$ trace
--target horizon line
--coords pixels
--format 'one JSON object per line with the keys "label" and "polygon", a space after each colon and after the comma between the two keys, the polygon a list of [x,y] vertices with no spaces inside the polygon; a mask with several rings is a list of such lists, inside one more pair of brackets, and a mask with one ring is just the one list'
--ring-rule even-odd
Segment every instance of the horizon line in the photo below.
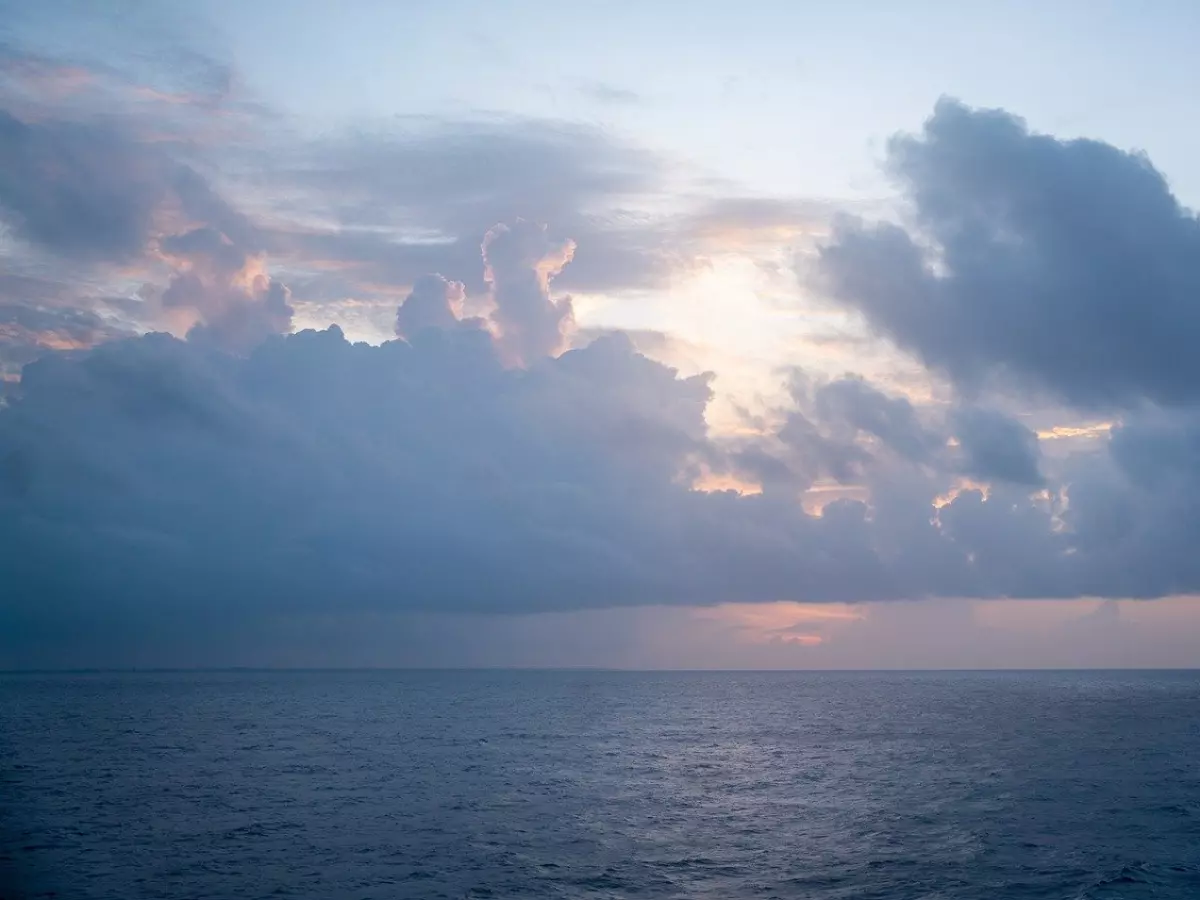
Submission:
{"label": "horizon line", "polygon": [[124,666],[120,667],[68,667],[0,668],[0,675],[143,674],[235,673],[349,673],[372,672],[520,672],[575,673],[592,672],[634,674],[760,674],[764,673],[793,674],[866,674],[979,673],[1164,672],[1200,672],[1200,666],[1115,666],[997,667],[859,668],[704,668],[673,667],[653,668],[606,666],[202,666],[188,667]]}

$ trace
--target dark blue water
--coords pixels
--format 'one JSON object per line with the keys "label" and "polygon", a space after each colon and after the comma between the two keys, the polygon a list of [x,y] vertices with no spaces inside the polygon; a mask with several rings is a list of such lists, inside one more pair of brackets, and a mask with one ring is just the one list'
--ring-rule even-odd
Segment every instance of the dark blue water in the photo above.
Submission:
{"label": "dark blue water", "polygon": [[1193,673],[950,674],[314,673],[0,676],[0,825],[6,897],[172,898],[857,898],[987,898],[1200,898],[1200,675]]}

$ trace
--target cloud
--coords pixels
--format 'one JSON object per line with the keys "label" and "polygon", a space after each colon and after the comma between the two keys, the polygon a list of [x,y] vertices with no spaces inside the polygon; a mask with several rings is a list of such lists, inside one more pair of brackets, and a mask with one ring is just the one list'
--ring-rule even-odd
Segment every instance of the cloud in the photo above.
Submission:
{"label": "cloud", "polygon": [[[731,446],[709,438],[704,416],[712,395],[708,376],[686,377],[643,356],[620,334],[605,335],[583,348],[507,366],[505,339],[480,328],[432,328],[377,347],[348,343],[337,328],[269,338],[235,356],[206,341],[157,335],[108,343],[82,353],[54,354],[26,366],[16,398],[0,415],[0,576],[6,587],[3,629],[8,653],[98,644],[140,655],[167,638],[218,648],[228,630],[322,617],[442,613],[524,613],[622,606],[776,601],[841,602],[922,597],[1156,596],[1200,589],[1200,567],[1191,551],[1200,521],[1192,457],[1199,429],[1152,416],[1120,425],[1109,454],[1065,461],[1046,477],[1047,490],[1034,494],[1025,434],[998,416],[957,411],[938,420],[856,380],[794,390],[799,404],[759,437]],[[761,475],[773,458],[790,490],[749,494],[691,489],[706,465],[747,466],[756,452]],[[814,479],[845,470],[867,488],[869,500],[836,499],[809,515],[798,500]],[[196,234],[178,242],[195,257],[231,253],[226,271],[242,258]],[[505,262],[537,267],[545,247],[520,243]],[[939,457],[932,434],[956,432],[963,457]],[[997,478],[985,490],[959,484],[961,466]]]}
{"label": "cloud", "polygon": [[[1146,158],[1093,140],[1062,140],[1031,132],[1020,119],[999,110],[975,110],[943,100],[919,136],[898,136],[889,145],[889,166],[911,203],[906,226],[842,221],[820,255],[817,271],[833,298],[861,312],[870,325],[949,379],[957,389],[957,404],[946,417],[950,470],[992,482],[991,491],[961,490],[936,514],[941,534],[966,551],[980,588],[1019,597],[1037,583],[1044,595],[1158,596],[1191,591],[1200,570],[1187,549],[1200,533],[1200,485],[1194,481],[1197,373],[1189,368],[1198,325],[1200,225]],[[1102,428],[1087,433],[1084,447],[1043,458],[1036,435],[1012,417],[973,405],[982,390],[1009,394],[1006,403],[1029,407],[1046,397],[1106,418]],[[891,486],[868,471],[875,505]],[[1047,487],[1043,507],[1026,493],[1039,485]]]}
{"label": "cloud", "polygon": [[789,388],[794,406],[786,411],[775,435],[757,436],[733,455],[738,471],[767,485],[786,485],[790,491],[807,489],[824,477],[845,484],[861,483],[882,465],[894,477],[907,466],[916,470],[921,478],[966,476],[979,481],[1006,483],[1032,487],[1043,484],[1039,466],[1040,452],[1037,435],[1004,413],[984,407],[959,405],[948,410],[935,406],[917,406],[906,397],[889,395],[860,376],[852,375],[816,383],[801,372],[793,372]]}
{"label": "cloud", "polygon": [[998,381],[1033,387],[1080,407],[1103,408],[1149,399],[1166,405],[1200,400],[1200,367],[1192,350],[1200,335],[1200,222],[1174,198],[1165,179],[1145,157],[1093,140],[1063,140],[1030,131],[1022,120],[1001,110],[977,110],[943,99],[918,136],[901,135],[889,142],[888,167],[912,205],[910,226],[843,220],[820,255],[819,272],[833,298],[862,312],[872,326],[968,391]]}
{"label": "cloud", "polygon": [[0,218],[23,240],[68,262],[125,264],[140,258],[156,233],[207,224],[246,244],[248,222],[219,197],[200,170],[216,167],[239,142],[226,128],[236,125],[238,139],[250,139],[264,113],[238,95],[231,67],[202,48],[203,29],[183,11],[73,4],[68,12],[58,4],[33,5],[3,2],[5,34],[0,44]]}
{"label": "cloud", "polygon": [[0,108],[0,216],[24,241],[69,261],[83,263],[126,263],[144,258],[154,236],[187,229],[198,223],[213,227],[250,249],[262,250],[264,238],[245,216],[229,205],[194,167],[173,158],[162,145],[140,139],[133,130],[117,121],[80,121],[47,119],[25,122]]}
{"label": "cloud", "polygon": [[1200,564],[1193,549],[1200,532],[1200,478],[1196,464],[1200,456],[1200,417],[1195,410],[1165,410],[1149,407],[1128,415],[1113,429],[1107,457],[1092,462],[1087,471],[1071,486],[1064,520],[1078,535],[1081,547],[1103,554],[1096,574],[1115,589],[1125,588],[1132,596],[1168,594],[1180,585],[1179,593],[1190,593],[1189,585],[1200,576]]}
{"label": "cloud", "polygon": [[[379,307],[367,315],[372,332],[389,330],[384,318],[428,272],[442,272],[477,297],[489,291],[478,247],[493,224],[521,219],[550,223],[549,241],[576,240],[579,249],[556,283],[565,292],[605,293],[664,288],[679,270],[698,265],[724,241],[777,244],[829,212],[798,201],[748,197],[594,126],[552,120],[479,115],[463,120],[414,116],[315,139],[297,139],[294,123],[256,104],[240,86],[235,69],[192,44],[173,16],[138,18],[137,36],[122,33],[117,20],[98,11],[81,19],[113,53],[46,51],[41,16],[22,13],[20,29],[35,35],[0,46],[0,106],[12,133],[0,145],[10,164],[0,176],[0,217],[24,243],[15,252],[48,265],[69,266],[103,293],[125,292],[134,269],[156,295],[173,272],[162,269],[155,251],[161,239],[206,227],[219,232],[248,254],[269,259],[273,274],[287,282],[308,321],[347,304]],[[146,306],[129,323],[176,329],[174,319],[149,320]]]}
{"label": "cloud", "polygon": [[1032,486],[1040,485],[1043,479],[1039,469],[1038,436],[1019,422],[999,412],[976,408],[958,408],[950,416],[962,456],[962,470],[965,475],[987,481],[997,480]]}
{"label": "cloud", "polygon": [[480,233],[495,222],[520,218],[554,222],[561,228],[574,229],[592,215],[607,213],[612,204],[659,192],[667,165],[653,154],[620,141],[598,129],[556,121],[505,118],[465,120],[402,119],[390,130],[357,133],[285,147],[274,168],[263,168],[273,183],[305,194],[312,210],[324,208],[345,226],[389,226],[418,229],[451,237]]}
{"label": "cloud", "polygon": [[172,177],[162,158],[135,145],[113,127],[62,122],[26,123],[0,109],[0,211],[19,236],[62,255],[87,260],[127,260],[140,254],[150,233],[155,212],[168,194]]}
{"label": "cloud", "polygon": [[[526,370],[502,369],[487,333],[420,332],[412,345],[350,346],[335,329],[269,341],[244,360],[160,335],[106,345],[78,360],[55,358],[26,367],[20,401],[3,414],[3,457],[11,462],[3,492],[8,534],[41,548],[21,561],[5,554],[14,614],[45,609],[73,621],[142,623],[179,615],[192,620],[275,610],[327,609],[330,602],[362,608],[529,609],[644,601],[661,593],[690,594],[689,547],[654,522],[671,513],[655,503],[691,495],[668,477],[703,435],[707,382],[680,378],[613,337]],[[79,563],[77,568],[41,565],[52,545]]]}
{"label": "cloud", "polygon": [[538,357],[555,354],[562,348],[568,331],[575,324],[570,297],[552,298],[549,284],[573,258],[576,244],[571,240],[557,242],[550,240],[545,227],[519,219],[513,226],[497,225],[485,234],[482,245],[486,281],[490,285],[494,309],[491,317],[498,330],[500,350],[513,360],[526,363]]}
{"label": "cloud", "polygon": [[[0,355],[25,369],[0,410],[0,652],[7,658],[102,646],[116,659],[143,659],[188,645],[202,662],[239,635],[387,619],[412,628],[408,646],[420,645],[431,617],[579,615],[607,607],[882,601],[909,598],[1156,596],[1200,589],[1197,436],[1190,355],[1196,224],[1145,160],[1101,144],[1034,135],[1012,116],[941,103],[922,135],[893,141],[890,162],[913,207],[908,227],[841,223],[817,264],[831,294],[958,387],[949,403],[917,402],[857,376],[821,380],[794,371],[787,402],[733,437],[709,433],[712,375],[687,376],[638,352],[662,338],[609,330],[580,348],[570,294],[656,288],[721,248],[778,249],[821,233],[832,212],[828,204],[743,196],[732,186],[690,183],[684,168],[591,127],[510,118],[398,120],[391,128],[308,142],[279,129],[206,131],[231,111],[235,74],[197,54],[180,83],[135,84],[124,71],[50,58],[8,66],[0,132],[0,214],[18,240],[10,248],[133,296],[111,310],[173,332],[129,339],[83,285],[55,297],[9,272],[10,304],[0,310]],[[1103,407],[1116,426],[1081,451],[1043,458],[1037,436],[980,386],[1031,385],[1076,407]],[[319,319],[322,302],[387,302],[399,339],[376,346],[350,343],[338,328],[292,334],[294,304]],[[827,632],[807,621],[780,627],[779,640],[813,644]],[[1146,299],[1162,323],[1129,299]]]}
{"label": "cloud", "polygon": [[85,310],[48,308],[14,303],[0,304],[0,376],[6,384],[17,380],[21,368],[47,352],[81,350],[118,337],[128,336],[128,332],[105,321],[95,314]]}
{"label": "cloud", "polygon": [[823,419],[843,422],[852,429],[872,435],[907,460],[915,462],[929,462],[944,442],[921,422],[916,409],[910,401],[903,397],[890,397],[860,378],[842,378],[822,386],[816,391],[815,404]]}
{"label": "cloud", "polygon": [[169,133],[184,123],[189,110],[247,112],[253,107],[238,95],[234,68],[216,52],[217,43],[201,20],[181,7],[157,7],[135,2],[116,2],[104,5],[52,2],[36,5],[0,0],[0,15],[5,23],[5,33],[0,45],[0,90],[26,108],[54,109],[59,113],[137,113],[151,105]]}
{"label": "cloud", "polygon": [[[343,264],[314,275],[310,292],[315,296],[380,294],[379,286],[408,285],[431,271],[462,281],[470,292],[484,289],[479,246],[489,227],[519,219],[552,224],[555,241],[571,234],[581,248],[562,282],[571,290],[623,290],[664,284],[677,261],[659,215],[651,215],[642,208],[663,203],[670,172],[665,161],[595,128],[554,121],[500,118],[461,121],[401,120],[388,130],[266,148],[251,154],[247,164],[260,171],[258,192],[267,189],[266,202],[277,207],[274,249],[300,270],[325,261]],[[287,224],[299,211],[306,221],[302,228]]]}
{"label": "cloud", "polygon": [[269,277],[262,269],[262,260],[245,253],[223,234],[211,228],[203,227],[178,235],[169,236],[160,241],[160,251],[177,270],[157,301],[166,312],[187,311],[196,317],[187,332],[189,340],[204,343],[233,352],[248,352],[269,336],[290,331],[294,311],[289,302],[290,292],[282,283]]}
{"label": "cloud", "polygon": [[[11,297],[45,308],[37,292],[52,293],[57,307],[75,306],[74,321],[81,324],[103,311],[119,313],[110,324],[110,335],[149,324],[183,330],[194,324],[193,338],[244,352],[267,335],[289,330],[292,312],[287,289],[265,273],[264,235],[247,217],[231,206],[196,167],[176,157],[180,149],[170,141],[145,135],[160,124],[157,116],[122,105],[139,87],[124,73],[100,66],[81,69],[80,90],[101,82],[110,90],[87,98],[96,109],[47,100],[24,120],[0,108],[0,217],[23,243],[10,246],[6,263],[36,274],[8,274],[4,285]],[[25,85],[31,76],[80,68],[9,50],[3,55],[4,70]],[[139,277],[147,279],[137,293],[143,302],[91,296],[77,283],[92,280],[132,294],[130,282]],[[75,280],[73,286],[56,285],[44,273]]]}
{"label": "cloud", "polygon": [[414,283],[412,290],[397,311],[395,331],[399,337],[413,338],[421,331],[429,328],[448,329],[456,326],[462,318],[464,301],[466,296],[464,285],[460,282],[452,282],[437,274],[422,277]]}
{"label": "cloud", "polygon": [[[577,247],[572,263],[559,277],[559,286],[568,291],[599,293],[665,288],[678,271],[701,264],[708,256],[735,247],[754,252],[786,246],[828,228],[832,204],[790,199],[743,196],[734,185],[707,183],[680,161],[664,159],[599,128],[564,122],[506,117],[468,120],[401,119],[389,128],[252,151],[245,164],[261,174],[251,189],[262,194],[276,221],[271,249],[298,269],[314,269],[307,285],[295,284],[297,293],[324,300],[337,295],[382,296],[391,304],[388,286],[407,286],[431,271],[462,281],[471,293],[485,289],[478,248],[487,230],[496,223],[522,219],[549,224],[553,241],[573,239]],[[305,224],[290,224],[301,213]]]}
{"label": "cloud", "polygon": [[436,274],[419,278],[397,311],[395,333],[411,341],[428,329],[448,330],[460,327],[489,329],[496,350],[508,365],[528,365],[543,357],[556,355],[565,347],[575,327],[570,297],[551,297],[550,283],[571,261],[575,248],[574,241],[550,241],[546,227],[520,219],[511,225],[497,224],[484,235],[481,248],[488,291],[484,315],[463,319],[467,296],[465,286]]}

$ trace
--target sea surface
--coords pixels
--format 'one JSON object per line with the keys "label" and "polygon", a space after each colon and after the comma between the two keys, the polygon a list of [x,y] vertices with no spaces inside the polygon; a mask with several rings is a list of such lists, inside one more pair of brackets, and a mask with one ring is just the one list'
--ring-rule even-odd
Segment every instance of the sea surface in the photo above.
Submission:
{"label": "sea surface", "polygon": [[0,896],[177,900],[240,898],[811,898],[815,900],[1200,898],[1200,673],[993,673],[196,672],[190,673],[0,675]]}

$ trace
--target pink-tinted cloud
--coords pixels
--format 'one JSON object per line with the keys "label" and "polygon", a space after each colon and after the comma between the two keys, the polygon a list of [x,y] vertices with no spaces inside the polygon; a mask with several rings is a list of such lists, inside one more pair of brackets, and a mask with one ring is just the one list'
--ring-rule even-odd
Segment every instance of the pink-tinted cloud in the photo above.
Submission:
{"label": "pink-tinted cloud", "polygon": [[162,255],[176,271],[158,302],[168,316],[181,313],[191,319],[188,338],[236,352],[248,352],[269,336],[290,331],[293,314],[288,288],[264,272],[262,259],[245,253],[224,235],[210,228],[204,228],[162,240],[160,247]]}
{"label": "pink-tinted cloud", "polygon": [[509,361],[519,364],[528,364],[541,357],[554,355],[563,349],[568,333],[575,325],[570,297],[552,298],[550,287],[552,279],[562,271],[574,256],[575,244],[573,240],[555,241],[549,238],[545,226],[518,219],[513,225],[497,225],[486,233],[482,247],[485,269],[485,279],[490,287],[493,309],[490,318],[496,331],[499,348]]}

